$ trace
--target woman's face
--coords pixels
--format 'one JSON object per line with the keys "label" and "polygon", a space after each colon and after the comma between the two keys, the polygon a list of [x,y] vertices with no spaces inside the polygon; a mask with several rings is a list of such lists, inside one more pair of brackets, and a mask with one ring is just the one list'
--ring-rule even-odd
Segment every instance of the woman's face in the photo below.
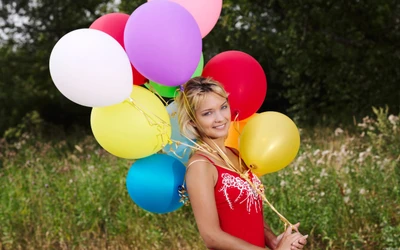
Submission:
{"label": "woman's face", "polygon": [[196,111],[196,118],[198,123],[199,124],[195,126],[200,130],[200,134],[202,134],[201,131],[207,136],[213,139],[221,138],[225,138],[228,134],[230,123],[231,116],[229,104],[226,99],[212,92],[205,93],[205,98],[201,101],[197,110]]}

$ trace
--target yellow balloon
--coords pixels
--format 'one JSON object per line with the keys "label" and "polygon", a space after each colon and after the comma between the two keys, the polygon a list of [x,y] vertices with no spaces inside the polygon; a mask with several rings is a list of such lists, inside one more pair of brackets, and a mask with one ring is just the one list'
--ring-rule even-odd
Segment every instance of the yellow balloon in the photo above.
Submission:
{"label": "yellow balloon", "polygon": [[252,167],[253,172],[259,176],[278,171],[290,164],[297,155],[300,145],[300,137],[298,129],[294,122],[287,116],[277,112],[263,112],[248,121],[241,134],[239,147],[241,155],[246,165]]}
{"label": "yellow balloon", "polygon": [[95,138],[102,147],[110,153],[121,158],[132,159],[137,159],[149,156],[160,150],[168,143],[171,136],[171,127],[169,115],[165,107],[158,97],[148,90],[139,86],[133,86],[133,90],[130,96],[131,99],[115,105],[104,107],[96,107],[92,109],[91,116],[91,127]]}

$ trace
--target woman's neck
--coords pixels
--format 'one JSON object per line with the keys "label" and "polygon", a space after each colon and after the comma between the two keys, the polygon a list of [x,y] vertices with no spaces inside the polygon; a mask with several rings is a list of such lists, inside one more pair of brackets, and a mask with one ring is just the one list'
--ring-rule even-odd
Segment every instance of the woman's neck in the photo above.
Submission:
{"label": "woman's neck", "polygon": [[207,138],[203,138],[199,139],[206,144],[213,150],[219,152],[217,151],[223,150],[221,151],[225,153],[227,152],[227,148],[225,146],[225,140],[222,138],[215,139]]}

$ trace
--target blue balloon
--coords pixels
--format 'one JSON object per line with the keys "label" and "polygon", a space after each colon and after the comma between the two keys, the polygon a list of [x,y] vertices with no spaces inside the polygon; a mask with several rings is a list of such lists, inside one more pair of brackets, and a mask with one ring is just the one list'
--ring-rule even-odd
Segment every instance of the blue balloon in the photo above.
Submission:
{"label": "blue balloon", "polygon": [[171,126],[172,130],[171,137],[172,140],[177,141],[184,144],[181,144],[174,142],[171,144],[166,145],[163,149],[167,154],[176,158],[180,160],[184,164],[186,164],[191,156],[192,150],[190,146],[192,146],[195,144],[181,134],[179,127],[177,110],[177,106],[175,102],[173,102],[166,107],[166,108],[170,117]]}
{"label": "blue balloon", "polygon": [[174,211],[178,209],[184,204],[180,202],[178,187],[183,184],[186,168],[180,161],[173,157],[163,154],[155,154],[148,157],[142,158],[133,163],[127,175],[126,182],[127,191],[134,202],[141,208],[150,212],[162,214]]}

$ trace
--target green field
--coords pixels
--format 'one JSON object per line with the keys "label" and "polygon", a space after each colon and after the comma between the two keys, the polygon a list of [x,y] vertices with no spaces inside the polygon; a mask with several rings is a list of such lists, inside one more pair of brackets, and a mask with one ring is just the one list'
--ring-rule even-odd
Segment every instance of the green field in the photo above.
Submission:
{"label": "green field", "polygon": [[[125,178],[132,161],[117,158],[104,151],[91,136],[78,137],[58,135],[57,140],[45,140],[31,134],[23,134],[14,142],[0,140],[0,249],[205,249],[198,233],[190,207],[184,207],[172,213],[161,215],[149,213],[136,206],[128,196],[125,186]],[[355,122],[353,129],[335,128],[301,129],[301,150],[293,163],[283,170],[263,177],[267,198],[292,223],[301,222],[300,231],[304,234],[309,234],[307,249],[400,249],[400,124],[398,116],[389,116],[385,110],[376,110],[374,117]],[[265,207],[265,217],[277,234],[283,230],[283,225],[269,207]]]}

